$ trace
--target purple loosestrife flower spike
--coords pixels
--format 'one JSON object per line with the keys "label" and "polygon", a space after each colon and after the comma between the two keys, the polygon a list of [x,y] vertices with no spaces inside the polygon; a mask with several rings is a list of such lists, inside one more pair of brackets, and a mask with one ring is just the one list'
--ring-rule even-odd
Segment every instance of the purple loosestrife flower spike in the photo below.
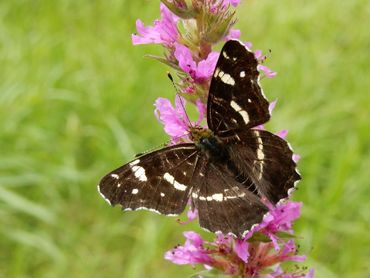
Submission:
{"label": "purple loosestrife flower spike", "polygon": [[[214,44],[232,39],[239,39],[241,34],[240,30],[231,28],[235,22],[235,11],[231,8],[240,5],[240,0],[162,0],[160,6],[161,18],[154,21],[153,26],[146,26],[139,18],[136,23],[137,33],[132,35],[132,44],[161,44],[165,49],[164,57],[152,57],[168,65],[177,71],[179,93],[176,97],[174,106],[168,99],[158,98],[155,103],[155,114],[157,118],[164,126],[164,130],[171,138],[171,143],[190,142],[189,133],[189,126],[201,125],[206,115],[206,101],[211,79],[220,53],[213,51]],[[189,231],[184,233],[185,243],[165,253],[165,258],[177,264],[203,265],[207,270],[211,269],[218,270],[224,274],[244,277],[295,278],[313,278],[313,269],[306,273],[302,270],[287,271],[279,265],[286,261],[304,262],[305,256],[297,256],[297,249],[293,237],[292,222],[300,216],[301,203],[286,201],[274,206],[265,200],[270,212],[265,215],[261,223],[254,225],[248,233],[242,238],[238,238],[217,234],[214,241],[205,241],[197,232]],[[254,54],[259,63],[257,68],[263,77],[271,78],[276,76],[276,72],[262,64],[266,59],[261,50],[256,50]],[[198,109],[199,119],[194,123],[189,122],[185,109],[186,103],[185,98]],[[198,213],[189,201],[188,221],[181,223],[186,224],[198,217]],[[281,130],[275,134],[283,139],[287,134],[287,130]],[[270,103],[269,109],[271,114],[277,101]],[[252,42],[243,42],[246,47],[252,49]],[[298,161],[300,156],[294,153],[293,160]],[[263,125],[254,128],[264,129]]]}

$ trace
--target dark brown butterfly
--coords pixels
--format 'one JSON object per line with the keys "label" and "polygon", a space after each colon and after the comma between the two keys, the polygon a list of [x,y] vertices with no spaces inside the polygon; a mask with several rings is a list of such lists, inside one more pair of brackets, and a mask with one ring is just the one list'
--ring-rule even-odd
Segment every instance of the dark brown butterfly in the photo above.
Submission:
{"label": "dark brown butterfly", "polygon": [[141,156],[106,175],[100,182],[98,188],[102,196],[112,205],[120,204],[124,210],[134,210],[145,209],[167,215],[177,215],[183,212],[190,197],[194,206],[198,209],[200,226],[213,232],[230,233],[241,237],[254,224],[261,222],[263,216],[268,210],[261,200],[262,196],[274,204],[288,196],[288,192],[300,178],[292,157],[293,153],[286,141],[268,131],[255,129],[256,126],[266,123],[270,119],[269,104],[265,98],[259,83],[258,63],[253,53],[238,41],[231,40],[224,45],[211,81],[207,106],[207,117],[208,129],[197,127],[190,127],[190,133],[194,143],[184,143],[166,147]]}

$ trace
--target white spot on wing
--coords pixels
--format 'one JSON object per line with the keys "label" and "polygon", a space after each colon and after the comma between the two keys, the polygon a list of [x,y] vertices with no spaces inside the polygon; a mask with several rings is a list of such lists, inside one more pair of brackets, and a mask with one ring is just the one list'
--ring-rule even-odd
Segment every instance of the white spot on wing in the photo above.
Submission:
{"label": "white spot on wing", "polygon": [[119,175],[117,174],[111,174],[110,176],[115,179],[119,179]]}
{"label": "white spot on wing", "polygon": [[[160,213],[159,211],[152,208],[143,207],[139,207],[134,209],[135,211],[140,210],[146,210],[157,213],[157,214],[161,214]],[[131,209],[126,209],[129,210],[133,210]]]}
{"label": "white spot on wing", "polygon": [[231,100],[230,104],[233,109],[240,114],[246,124],[250,123],[249,122],[249,117],[248,113],[244,110],[233,100]]}
{"label": "white spot on wing", "polygon": [[233,187],[232,190],[228,189],[225,189],[224,192],[224,200],[234,199],[239,198],[243,198],[245,196],[245,192],[241,191],[240,190],[238,187]]}
{"label": "white spot on wing", "polygon": [[243,78],[245,77],[245,71],[241,71],[240,73],[240,77]]}
{"label": "white spot on wing", "polygon": [[141,181],[147,181],[147,178],[145,173],[145,169],[143,167],[135,165],[136,166],[132,166],[132,168],[131,168],[136,178],[140,180]]}
{"label": "white spot on wing", "polygon": [[217,67],[214,73],[214,77],[217,77],[219,75],[220,69],[218,68]]}
{"label": "white spot on wing", "polygon": [[232,86],[235,85],[235,81],[231,76],[231,75],[224,72],[218,68],[216,68],[214,75],[214,77],[218,77],[220,78],[223,83],[224,81],[224,83]]}
{"label": "white spot on wing", "polygon": [[264,158],[264,154],[261,149],[257,149],[257,158],[261,160]]}
{"label": "white spot on wing", "polygon": [[134,189],[133,189],[131,193],[135,195],[136,194],[140,191],[136,188]]}
{"label": "white spot on wing", "polygon": [[[126,208],[122,210],[125,211],[131,211],[146,210],[152,212],[154,212],[158,214],[161,214],[161,212],[157,210],[152,208],[143,207],[139,207],[137,208],[133,208],[135,209],[130,208]],[[168,216],[176,216],[179,214],[165,214]]]}
{"label": "white spot on wing", "polygon": [[[235,80],[231,77],[232,76],[226,73],[225,73],[221,76],[220,77],[222,82],[224,82],[224,83],[232,86],[235,85]],[[220,73],[221,75],[221,72]]]}
{"label": "white spot on wing", "polygon": [[165,195],[162,191],[160,194],[161,197],[164,197]]}
{"label": "white spot on wing", "polygon": [[233,100],[231,100],[230,104],[233,109],[238,112],[242,110],[242,108]]}
{"label": "white spot on wing", "polygon": [[223,56],[227,59],[229,59],[229,57],[225,51],[223,52]]}
{"label": "white spot on wing", "polygon": [[249,122],[249,116],[248,114],[245,110],[241,110],[243,111],[240,111],[240,115],[241,115],[245,123],[248,124]]}
{"label": "white spot on wing", "polygon": [[130,166],[133,166],[139,163],[141,161],[138,159],[135,160],[129,163]]}
{"label": "white spot on wing", "polygon": [[258,179],[261,179],[262,177],[264,165],[264,161],[263,160],[265,157],[263,150],[263,142],[260,136],[259,131],[255,130],[254,132],[257,139],[257,144],[258,144],[256,153],[259,160],[260,161],[254,161],[256,162],[254,163],[259,165],[259,172]]}
{"label": "white spot on wing", "polygon": [[223,194],[221,193],[216,193],[218,194],[213,194],[212,197],[212,199],[219,202],[223,201]]}
{"label": "white spot on wing", "polygon": [[176,181],[172,175],[167,172],[166,172],[163,177],[165,180],[171,184],[177,189],[181,191],[185,191],[187,187],[187,186]]}

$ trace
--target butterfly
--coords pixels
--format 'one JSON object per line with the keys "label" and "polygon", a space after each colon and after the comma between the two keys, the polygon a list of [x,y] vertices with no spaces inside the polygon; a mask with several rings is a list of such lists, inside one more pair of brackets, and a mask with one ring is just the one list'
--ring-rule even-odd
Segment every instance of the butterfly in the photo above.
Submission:
{"label": "butterfly", "polygon": [[293,153],[288,143],[274,134],[256,127],[267,122],[270,118],[269,103],[264,95],[259,82],[258,62],[253,53],[240,42],[235,40],[230,40],[223,46],[211,80],[207,104],[207,120],[208,128],[197,127],[188,127],[193,143],[181,143],[163,148],[140,156],[103,177],[98,186],[99,192],[110,205],[120,204],[123,210],[137,210],[144,209],[166,215],[174,216],[183,212],[189,200],[198,211],[200,227],[212,232],[242,236],[255,224],[259,223],[268,209],[263,198],[274,204],[287,197],[300,176],[296,169],[296,163],[292,160]]}

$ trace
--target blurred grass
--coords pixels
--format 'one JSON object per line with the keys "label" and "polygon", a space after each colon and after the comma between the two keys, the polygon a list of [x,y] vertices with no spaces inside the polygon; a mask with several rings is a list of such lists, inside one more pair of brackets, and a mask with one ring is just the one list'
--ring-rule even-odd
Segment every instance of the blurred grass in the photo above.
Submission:
{"label": "blurred grass", "polygon": [[[143,58],[145,53],[161,54],[161,48],[154,46],[132,47],[129,35],[135,31],[135,19],[140,18],[148,24],[158,17],[158,2],[145,0],[71,1],[0,1],[0,234],[0,277],[186,277],[195,271],[188,267],[175,266],[163,260],[163,252],[182,241],[181,230],[195,228],[196,224],[180,228],[172,219],[144,212],[122,214],[120,210],[109,208],[96,192],[96,184],[102,175],[131,158],[133,154],[159,145],[167,139],[153,116],[153,102],[158,95],[173,98],[174,92],[166,77],[166,67]],[[293,199],[304,201],[303,216],[296,225],[302,252],[308,254],[307,266],[315,266],[317,277],[369,277],[369,236],[370,210],[369,205],[370,129],[369,62],[370,35],[368,29],[370,6],[367,0],[346,1],[264,0],[249,0],[238,9],[239,21],[237,25],[243,32],[243,39],[252,41],[256,48],[273,49],[267,64],[279,73],[278,78],[262,81],[269,99],[280,98],[270,125],[271,130],[290,129],[289,139],[302,158],[300,164],[303,180]]]}

